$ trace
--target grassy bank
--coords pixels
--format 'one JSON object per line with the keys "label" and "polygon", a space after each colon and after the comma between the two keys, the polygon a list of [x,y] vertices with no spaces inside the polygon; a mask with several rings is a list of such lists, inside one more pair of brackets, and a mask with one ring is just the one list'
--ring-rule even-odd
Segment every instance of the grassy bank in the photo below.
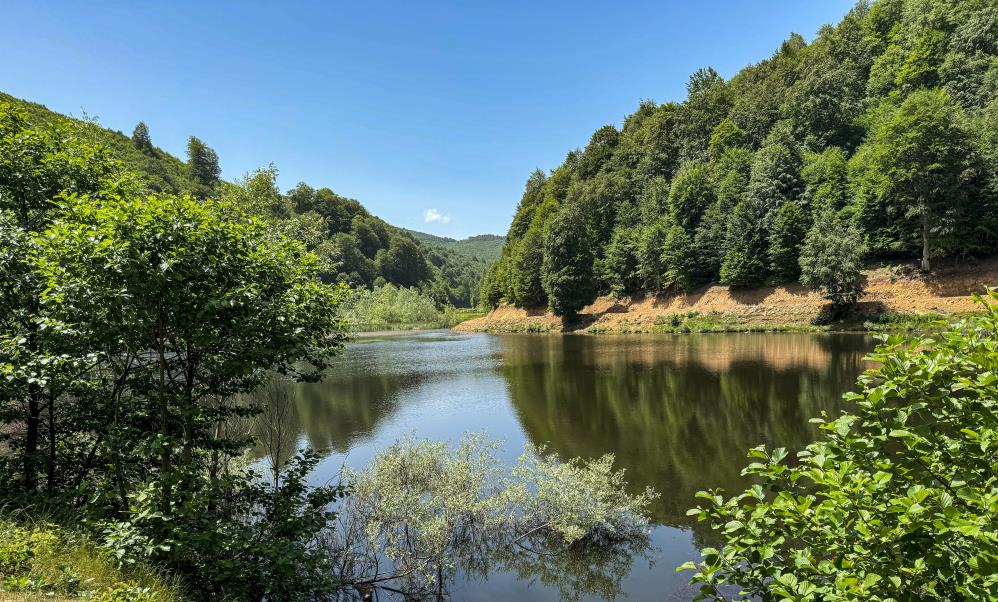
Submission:
{"label": "grassy bank", "polygon": [[178,590],[157,573],[143,566],[129,566],[121,569],[111,554],[84,537],[49,523],[19,518],[0,517],[0,600],[49,600],[88,599],[100,602],[172,602],[181,600]]}
{"label": "grassy bank", "polygon": [[833,321],[793,321],[781,322],[754,320],[748,317],[727,315],[718,312],[704,313],[694,311],[655,317],[654,322],[630,321],[625,318],[608,323],[598,322],[587,324],[583,322],[563,324],[532,318],[509,320],[470,330],[493,333],[554,333],[571,332],[585,334],[687,334],[710,333],[788,332],[921,332],[938,331],[955,318],[969,315],[964,312],[958,314],[891,312],[873,315],[858,314]]}
{"label": "grassy bank", "polygon": [[344,306],[344,313],[350,332],[374,332],[398,330],[423,330],[449,328],[467,320],[484,316],[484,312],[473,309],[459,309],[449,305],[440,305],[426,293],[415,288],[398,287],[388,284],[372,289],[360,289],[353,291],[350,298]]}
{"label": "grassy bank", "polygon": [[368,321],[364,322],[354,321],[349,323],[350,331],[354,333],[369,333],[390,331],[431,330],[451,328],[463,322],[473,319],[484,317],[486,312],[474,309],[446,308],[439,311],[439,318],[435,320],[423,321]]}

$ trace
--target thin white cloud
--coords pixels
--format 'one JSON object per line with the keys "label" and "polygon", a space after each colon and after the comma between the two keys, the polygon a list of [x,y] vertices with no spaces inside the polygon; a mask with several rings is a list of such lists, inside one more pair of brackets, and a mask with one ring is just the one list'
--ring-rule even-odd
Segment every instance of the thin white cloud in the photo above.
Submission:
{"label": "thin white cloud", "polygon": [[450,220],[449,214],[442,214],[436,209],[432,208],[424,211],[423,215],[425,223],[431,223],[438,222],[444,224],[448,223]]}

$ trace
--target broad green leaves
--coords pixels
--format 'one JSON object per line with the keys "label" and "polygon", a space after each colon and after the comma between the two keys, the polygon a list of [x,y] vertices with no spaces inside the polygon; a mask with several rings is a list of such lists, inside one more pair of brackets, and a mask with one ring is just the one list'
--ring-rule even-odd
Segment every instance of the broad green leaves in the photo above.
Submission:
{"label": "broad green leaves", "polygon": [[832,600],[983,600],[998,597],[998,459],[994,452],[998,444],[998,378],[998,293],[989,290],[984,317],[968,319],[931,338],[907,340],[897,336],[886,338],[870,358],[881,365],[862,376],[863,393],[850,395],[857,407],[854,414],[820,420],[824,437],[798,453],[796,462],[788,462],[786,450],[753,449],[749,455],[756,460],[743,471],[758,478],[759,484],[731,498],[716,490],[698,494],[706,503],[690,512],[722,533],[727,543],[719,550],[704,549],[700,563],[688,563],[679,569],[696,571],[691,581],[701,589],[699,599]]}

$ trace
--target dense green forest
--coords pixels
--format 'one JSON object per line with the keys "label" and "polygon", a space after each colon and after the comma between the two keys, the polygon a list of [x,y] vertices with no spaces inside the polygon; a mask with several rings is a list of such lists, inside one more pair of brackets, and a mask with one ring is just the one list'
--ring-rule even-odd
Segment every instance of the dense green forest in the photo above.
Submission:
{"label": "dense green forest", "polygon": [[405,230],[418,241],[428,246],[441,247],[472,258],[476,258],[491,263],[499,259],[505,242],[505,236],[488,234],[478,235],[459,240],[447,237],[441,237],[426,233],[410,230]]}
{"label": "dense green forest", "polygon": [[188,161],[184,162],[155,146],[150,131],[144,123],[139,123],[131,136],[99,126],[94,118],[72,119],[51,111],[41,105],[0,93],[0,101],[23,110],[32,125],[44,129],[63,124],[79,130],[86,139],[107,149],[134,176],[139,187],[149,192],[181,194],[239,200],[280,226],[282,231],[301,241],[323,259],[323,278],[329,281],[343,281],[354,287],[373,287],[385,283],[417,288],[439,305],[470,307],[477,303],[478,285],[487,266],[488,257],[459,252],[444,245],[425,245],[403,230],[392,226],[367,211],[359,201],[338,195],[328,188],[315,189],[303,183],[282,194],[276,184],[277,169],[272,166],[256,171],[233,183],[219,179],[218,156],[199,139],[192,137],[188,145]]}
{"label": "dense green forest", "polygon": [[[330,282],[326,229],[319,192],[301,185],[286,196],[277,192],[274,169],[261,170],[234,184],[220,183],[216,153],[192,138],[186,167],[193,194],[155,193],[85,127],[66,121],[38,124],[20,107],[0,102],[0,590],[62,597],[159,602],[174,600],[329,600],[362,596],[390,580],[418,591],[442,588],[443,574],[453,569],[452,550],[474,528],[470,540],[491,542],[463,561],[480,570],[491,554],[526,562],[508,552],[518,544],[552,557],[569,549],[647,540],[646,495],[631,496],[610,457],[584,462],[526,449],[522,466],[508,476],[492,456],[496,446],[475,435],[460,458],[444,446],[414,441],[381,451],[367,470],[344,474],[343,484],[312,487],[307,480],[321,453],[312,449],[271,459],[266,477],[257,472],[250,448],[286,449],[279,399],[267,396],[288,382],[319,382],[348,337],[344,314],[369,304],[362,317],[392,322],[399,306],[435,319],[438,308],[416,289],[385,284],[368,293],[352,294],[345,282]],[[603,513],[573,504],[584,495],[601,499]],[[406,558],[406,569],[385,575],[388,559]],[[138,127],[133,142],[150,149],[146,128]],[[358,204],[352,222],[368,225]],[[393,245],[376,253],[377,260],[398,250]],[[404,234],[399,245],[418,245]]]}
{"label": "dense green forest", "polygon": [[881,0],[858,3],[837,25],[823,27],[811,43],[794,33],[772,56],[725,79],[710,67],[698,70],[688,79],[686,100],[661,104],[645,100],[618,128],[609,124],[597,130],[584,149],[571,151],[561,165],[547,173],[537,170],[529,176],[501,256],[482,283],[482,302],[487,305],[548,306],[559,315],[571,315],[601,294],[625,295],[690,290],[712,281],[743,288],[801,280],[844,304],[856,300],[861,286],[858,269],[866,259],[918,260],[927,271],[935,258],[993,254],[998,232],[998,7],[989,0]]}

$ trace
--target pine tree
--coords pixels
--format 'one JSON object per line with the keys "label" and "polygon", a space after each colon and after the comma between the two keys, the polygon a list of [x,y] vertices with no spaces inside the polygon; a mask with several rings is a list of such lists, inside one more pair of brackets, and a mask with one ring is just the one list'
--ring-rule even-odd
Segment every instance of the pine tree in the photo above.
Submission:
{"label": "pine tree", "polygon": [[775,215],[776,210],[786,201],[797,200],[802,192],[800,177],[801,159],[795,149],[795,145],[787,130],[787,126],[781,123],[774,127],[763,146],[755,155],[752,162],[751,173],[747,194],[754,203],[763,210],[764,222],[767,228]]}
{"label": "pine tree", "polygon": [[637,252],[637,269],[642,288],[647,291],[657,292],[661,290],[663,283],[663,273],[662,252],[668,227],[667,218],[662,218],[643,227],[639,236]]}
{"label": "pine tree", "polygon": [[735,287],[749,287],[761,285],[765,281],[768,274],[766,253],[767,249],[767,240],[766,233],[762,225],[765,213],[764,209],[747,199],[737,204],[729,220],[725,257],[720,270],[721,283]]}
{"label": "pine tree", "polygon": [[131,139],[134,147],[146,154],[152,154],[154,150],[148,128],[144,122],[140,121],[134,129]]}
{"label": "pine tree", "polygon": [[205,198],[211,194],[220,177],[220,170],[218,156],[215,152],[196,137],[190,136],[187,147],[188,169],[194,188],[195,195],[201,198]]}
{"label": "pine tree", "polygon": [[691,231],[697,227],[705,210],[716,200],[716,194],[709,167],[706,163],[686,163],[678,171],[673,180],[669,196],[669,204],[673,219],[676,224]]}
{"label": "pine tree", "polygon": [[663,281],[664,285],[686,293],[698,284],[697,272],[697,259],[691,238],[683,227],[675,225],[668,230],[663,244],[662,261],[665,271]]}
{"label": "pine tree", "polygon": [[571,319],[582,308],[594,300],[596,292],[593,270],[594,258],[591,242],[585,226],[585,217],[577,206],[565,205],[550,225],[545,238],[543,269],[543,285],[548,298],[549,307],[557,315]]}
{"label": "pine tree", "polygon": [[841,309],[856,302],[862,294],[862,261],[865,249],[860,233],[852,226],[828,209],[820,213],[807,235],[800,258],[801,282],[807,286],[823,292],[825,297],[832,301],[836,313],[840,313]]}
{"label": "pine tree", "polygon": [[637,227],[617,227],[606,250],[606,255],[602,263],[603,271],[603,281],[609,285],[611,294],[619,298],[635,293],[641,287],[641,279],[638,267],[638,254],[640,231]]}
{"label": "pine tree", "polygon": [[514,260],[513,290],[517,304],[526,307],[542,306],[546,301],[541,275],[544,256],[542,229],[538,226],[532,225],[518,243]]}
{"label": "pine tree", "polygon": [[721,201],[717,201],[707,209],[694,235],[694,246],[699,262],[699,271],[705,280],[712,281],[719,278],[720,269],[725,256],[728,216],[721,205]]}
{"label": "pine tree", "polygon": [[770,268],[773,278],[778,282],[796,281],[800,274],[799,257],[803,242],[808,230],[806,215],[799,204],[793,201],[784,203],[777,211],[769,235],[769,256]]}

